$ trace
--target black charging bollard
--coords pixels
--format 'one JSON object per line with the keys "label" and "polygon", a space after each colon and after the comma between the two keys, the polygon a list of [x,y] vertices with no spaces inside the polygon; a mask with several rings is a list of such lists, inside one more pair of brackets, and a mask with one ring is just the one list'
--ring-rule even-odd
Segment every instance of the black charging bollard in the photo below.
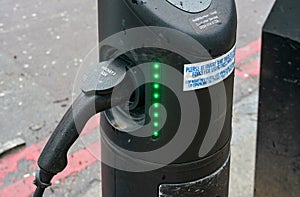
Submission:
{"label": "black charging bollard", "polygon": [[[146,30],[136,34],[131,41],[141,40],[140,48],[129,46],[127,52],[123,54],[134,65],[147,64],[145,71],[137,74],[141,80],[149,78],[149,82],[137,88],[141,96],[136,102],[134,107],[129,106],[128,115],[122,106],[104,112],[101,117],[102,147],[102,193],[104,197],[132,197],[143,196],[147,197],[160,196],[228,196],[231,124],[233,85],[233,72],[236,35],[236,15],[235,4],[233,0],[218,1],[214,0],[199,1],[154,0],[150,1],[112,0],[99,0],[98,4],[99,8],[99,36],[100,42],[122,31],[125,36],[117,40],[126,43],[126,36],[130,37],[132,27],[133,28],[151,27],[148,34]],[[186,136],[195,134],[187,148],[170,162],[156,168],[152,166],[163,164],[159,162],[169,155],[140,156],[134,153],[146,154],[157,151],[175,138],[182,115],[182,105],[172,90],[162,84],[163,80],[180,80],[182,85],[176,87],[187,96],[192,92],[196,94],[198,105],[191,110],[187,118],[193,118],[198,108],[200,109],[199,126],[193,131],[185,128]],[[168,28],[182,32],[203,46],[208,53],[197,52],[184,36],[178,36],[159,28]],[[154,43],[161,42],[160,37],[174,48],[197,57],[191,60],[171,50],[153,46],[146,41],[150,40]],[[100,61],[111,59],[111,51],[118,51],[117,47],[108,44],[100,49]],[[210,137],[214,146],[204,154],[200,156],[199,151]],[[173,79],[165,65],[172,67],[182,74],[182,79]],[[139,136],[139,133],[146,132],[144,127],[138,128],[139,124],[143,125],[147,124],[152,125],[148,136]],[[162,120],[160,114],[162,110],[157,104],[161,104],[165,108],[167,115],[164,124],[160,127]],[[135,128],[128,125],[133,118],[136,123]],[[223,86],[223,91],[213,90],[219,86]],[[177,152],[179,148],[174,147],[171,151]],[[138,72],[134,67],[128,68]],[[217,113],[214,107],[218,107]],[[191,123],[197,125],[197,121]],[[152,75],[153,80],[148,75]],[[180,139],[177,144],[181,144]],[[191,78],[186,77],[190,74]]]}
{"label": "black charging bollard", "polygon": [[66,167],[68,150],[78,137],[83,127],[92,115],[101,112],[101,135],[102,193],[104,197],[134,197],[143,196],[147,197],[160,196],[228,196],[231,127],[236,31],[237,19],[234,0],[204,0],[197,2],[193,0],[99,0],[99,19],[100,63],[94,66],[87,76],[82,88],[82,92],[69,109],[51,136],[38,161],[39,169],[34,183],[38,186],[34,197],[42,196],[45,188],[51,185],[51,179]]}

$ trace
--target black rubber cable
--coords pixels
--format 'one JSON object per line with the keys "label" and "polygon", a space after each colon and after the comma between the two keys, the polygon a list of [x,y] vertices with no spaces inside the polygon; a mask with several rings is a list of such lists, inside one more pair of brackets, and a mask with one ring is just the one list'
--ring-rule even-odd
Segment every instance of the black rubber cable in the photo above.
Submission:
{"label": "black rubber cable", "polygon": [[[42,197],[44,192],[45,188],[51,185],[51,180],[53,176],[62,171],[67,165],[67,153],[71,146],[76,141],[88,120],[94,115],[98,113],[106,110],[112,107],[126,102],[126,92],[122,92],[115,94],[112,99],[111,94],[103,94],[105,95],[90,94],[92,95],[81,93],[67,111],[51,136],[41,154],[38,161],[38,164],[41,170],[37,172],[36,177],[34,183],[37,187],[37,188],[33,196],[36,197]],[[126,91],[123,87],[122,89]]]}
{"label": "black rubber cable", "polygon": [[37,187],[33,195],[33,197],[42,197],[45,190],[45,188]]}

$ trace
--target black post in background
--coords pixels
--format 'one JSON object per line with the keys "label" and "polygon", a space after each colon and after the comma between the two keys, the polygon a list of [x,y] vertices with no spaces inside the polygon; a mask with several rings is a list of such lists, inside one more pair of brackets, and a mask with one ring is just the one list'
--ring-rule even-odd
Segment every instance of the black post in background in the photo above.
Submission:
{"label": "black post in background", "polygon": [[263,28],[262,59],[262,63],[260,83],[259,109],[256,166],[255,191],[255,196],[260,197],[299,197],[300,195],[300,0],[277,0]]}

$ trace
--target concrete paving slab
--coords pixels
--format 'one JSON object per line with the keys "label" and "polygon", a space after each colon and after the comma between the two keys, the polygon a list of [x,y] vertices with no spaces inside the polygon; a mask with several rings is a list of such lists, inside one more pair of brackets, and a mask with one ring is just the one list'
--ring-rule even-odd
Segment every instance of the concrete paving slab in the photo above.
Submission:
{"label": "concrete paving slab", "polygon": [[239,102],[235,104],[234,108],[233,117],[233,133],[231,145],[231,155],[232,153],[231,162],[230,191],[230,196],[233,197],[249,197],[253,196],[254,188],[254,179],[256,144],[256,134],[257,120],[258,98],[258,89],[250,95],[243,99]]}

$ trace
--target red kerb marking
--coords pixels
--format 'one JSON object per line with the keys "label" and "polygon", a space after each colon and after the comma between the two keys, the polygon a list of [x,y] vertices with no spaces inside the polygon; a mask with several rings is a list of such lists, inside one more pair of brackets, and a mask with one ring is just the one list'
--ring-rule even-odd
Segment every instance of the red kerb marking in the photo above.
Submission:
{"label": "red kerb marking", "polygon": [[[19,152],[12,154],[0,160],[0,186],[3,185],[4,179],[7,175],[15,171],[18,171],[18,162],[23,159],[30,161],[37,162],[37,160],[40,154],[41,149],[43,148],[43,144],[34,144],[24,149]],[[81,135],[83,136],[88,134],[95,129],[99,127],[100,116],[101,115],[97,114],[90,119],[84,128],[82,133]]]}
{"label": "red kerb marking", "polygon": [[[72,155],[68,157],[68,161],[69,161],[68,165],[64,171],[56,176],[52,182],[63,179],[69,176],[74,173],[79,172],[97,162],[97,159],[90,154],[88,150],[91,149],[95,150],[95,149],[99,150],[99,154],[100,152],[100,145],[99,143],[95,143],[90,146],[87,147],[87,149],[82,149],[76,152]],[[30,176],[22,179],[6,187],[0,191],[0,196],[6,197],[13,196],[11,197],[20,196],[21,193],[22,195],[23,196],[29,196],[34,193],[35,187],[32,183],[34,179],[32,175]]]}
{"label": "red kerb marking", "polygon": [[241,78],[245,79],[249,77],[250,76],[258,76],[260,73],[260,58],[255,58],[257,59],[252,60],[247,63],[243,65],[241,65],[240,70],[238,67],[235,71],[235,75]]}
{"label": "red kerb marking", "polygon": [[40,153],[40,150],[42,146],[38,144],[34,144],[29,147],[17,153],[10,155],[4,159],[1,159],[0,164],[0,183],[3,184],[4,179],[8,174],[18,170],[18,162],[23,159],[25,159],[28,161],[36,161]]}
{"label": "red kerb marking", "polygon": [[260,52],[261,48],[261,38],[260,38],[256,40],[243,47],[238,49],[236,52],[236,64],[238,64],[254,55],[255,54],[259,52]]}

